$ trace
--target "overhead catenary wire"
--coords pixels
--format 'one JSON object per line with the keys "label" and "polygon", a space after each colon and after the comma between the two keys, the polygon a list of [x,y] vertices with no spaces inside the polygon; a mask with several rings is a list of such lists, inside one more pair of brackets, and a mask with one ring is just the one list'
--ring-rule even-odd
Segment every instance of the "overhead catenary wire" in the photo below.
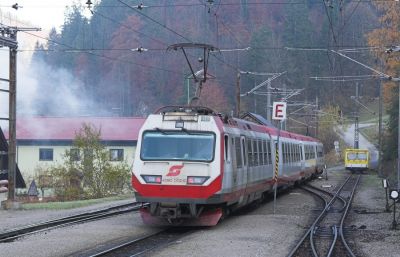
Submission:
{"label": "overhead catenary wire", "polygon": [[150,39],[153,41],[165,46],[169,45],[168,44],[160,40],[150,36],[142,32],[131,27],[127,26],[120,22],[101,13],[97,11],[91,9],[91,12],[94,14],[96,14],[103,18],[111,21],[138,34],[145,37]]}
{"label": "overhead catenary wire", "polygon": [[[322,1],[312,1],[308,2],[302,1],[289,1],[285,2],[277,1],[253,2],[239,2],[223,3],[220,1],[220,3],[216,4],[217,8],[216,11],[221,6],[237,6],[248,5],[252,6],[273,5],[305,5],[309,3],[312,4],[322,4]],[[34,4],[30,3],[24,4],[23,8],[64,8],[67,6],[64,4],[53,4],[58,2],[56,0],[51,4],[36,4],[37,2],[41,2],[36,0]],[[205,4],[199,3],[192,3],[190,4],[176,4],[154,5],[149,4],[143,8],[157,8],[192,7],[202,6]],[[349,0],[345,3],[365,3],[369,4],[371,3],[390,2],[394,2],[394,0]],[[103,8],[124,8],[124,5],[107,4],[103,5],[99,5],[95,7]],[[0,8],[12,8],[12,5],[6,5],[2,4],[4,5],[0,5]]]}
{"label": "overhead catenary wire", "polygon": [[[128,63],[130,64],[153,69],[184,75],[182,72],[175,71],[162,68],[150,65],[143,64],[125,60],[123,60],[104,55],[94,53],[90,51],[84,51],[78,53],[84,53],[95,56],[99,57],[113,61],[116,61],[124,63]],[[31,33],[26,31],[22,31],[22,32],[38,38],[44,39],[44,40],[69,48],[64,50],[73,49],[75,49],[74,48],[64,43],[58,42],[54,40]]]}
{"label": "overhead catenary wire", "polygon": [[119,2],[130,9],[134,11],[140,15],[147,18],[148,19],[159,25],[169,31],[187,41],[192,43],[194,42],[180,33],[170,28],[164,24],[163,24],[151,17],[136,9],[121,0],[118,0],[118,2]]}

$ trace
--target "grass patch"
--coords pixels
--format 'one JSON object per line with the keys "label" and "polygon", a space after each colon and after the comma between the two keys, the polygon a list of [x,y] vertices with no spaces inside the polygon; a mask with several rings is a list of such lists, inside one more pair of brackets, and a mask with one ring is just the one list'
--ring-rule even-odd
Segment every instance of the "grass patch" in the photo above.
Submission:
{"label": "grass patch", "polygon": [[362,176],[362,186],[365,187],[372,187],[370,188],[382,187],[381,185],[381,181],[378,177],[376,171],[372,170],[369,170],[364,172],[369,174],[368,175]]}
{"label": "grass patch", "polygon": [[375,125],[367,127],[359,128],[359,132],[370,142],[376,146],[378,146],[379,140],[379,131],[378,124]]}
{"label": "grass patch", "polygon": [[104,198],[96,199],[83,200],[73,201],[60,202],[34,203],[28,203],[22,204],[22,209],[27,210],[43,209],[52,210],[70,209],[89,206],[92,205],[102,203],[116,201],[118,200],[133,199],[133,197],[130,193],[129,195],[124,195]]}

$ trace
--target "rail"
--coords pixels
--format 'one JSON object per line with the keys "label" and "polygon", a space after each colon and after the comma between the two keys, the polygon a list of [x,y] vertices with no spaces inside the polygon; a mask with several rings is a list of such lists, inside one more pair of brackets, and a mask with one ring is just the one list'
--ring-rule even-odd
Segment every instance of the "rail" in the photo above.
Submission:
{"label": "rail", "polygon": [[[335,193],[328,192],[324,190],[311,186],[302,187],[302,188],[315,195],[321,198],[321,194],[331,195],[329,202],[325,201],[325,207],[318,216],[296,245],[290,252],[288,257],[303,256],[304,252],[311,252],[311,255],[315,257],[324,256],[330,257],[335,251],[343,254],[343,256],[355,256],[345,239],[344,232],[344,222],[347,216],[358,184],[361,176],[354,177],[354,175],[350,175],[339,187]],[[323,221],[326,224],[332,224],[330,234],[323,230]],[[333,205],[338,199],[341,203],[341,208],[334,210]],[[338,243],[338,238],[341,237],[341,244]],[[343,194],[350,194],[344,198]],[[341,214],[338,220],[337,214]]]}
{"label": "rail", "polygon": [[74,215],[69,216],[58,219],[51,220],[34,224],[29,225],[19,228],[7,231],[0,233],[0,243],[13,241],[21,237],[35,233],[45,231],[51,229],[62,227],[79,223],[91,221],[109,217],[118,215],[139,210],[144,205],[141,203],[130,203],[128,204],[124,204],[102,209],[86,213]]}

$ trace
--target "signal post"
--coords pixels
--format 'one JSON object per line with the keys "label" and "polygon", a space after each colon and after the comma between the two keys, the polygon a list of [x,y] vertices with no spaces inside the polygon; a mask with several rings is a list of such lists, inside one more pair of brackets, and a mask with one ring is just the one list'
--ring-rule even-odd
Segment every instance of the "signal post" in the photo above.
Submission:
{"label": "signal post", "polygon": [[273,209],[274,215],[276,211],[276,201],[278,184],[279,168],[279,150],[280,130],[281,132],[283,122],[286,120],[286,110],[287,106],[286,102],[274,102],[273,104],[273,108],[272,119],[274,120],[278,120],[280,121],[280,125],[278,129],[278,135],[277,140],[275,146],[275,166],[273,182],[274,182],[274,205]]}

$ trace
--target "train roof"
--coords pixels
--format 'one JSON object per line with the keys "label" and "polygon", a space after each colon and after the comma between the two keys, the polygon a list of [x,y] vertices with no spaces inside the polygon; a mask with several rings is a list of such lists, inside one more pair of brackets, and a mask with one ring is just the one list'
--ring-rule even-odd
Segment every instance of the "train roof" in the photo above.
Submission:
{"label": "train roof", "polygon": [[237,127],[241,129],[248,130],[256,131],[257,132],[268,133],[273,136],[278,136],[278,133],[282,137],[305,141],[316,142],[320,142],[317,139],[307,136],[283,130],[280,130],[277,128],[270,122],[260,115],[253,113],[245,113],[240,119],[231,117],[218,113],[207,107],[201,106],[167,106],[159,108],[154,114],[169,115],[173,116],[175,115],[179,116],[192,115],[207,115],[216,116],[220,118],[223,123],[233,127]]}
{"label": "train roof", "polygon": [[276,127],[273,124],[262,116],[261,115],[249,112],[247,112],[240,117],[241,119],[251,121],[258,124],[267,126],[272,127]]}

